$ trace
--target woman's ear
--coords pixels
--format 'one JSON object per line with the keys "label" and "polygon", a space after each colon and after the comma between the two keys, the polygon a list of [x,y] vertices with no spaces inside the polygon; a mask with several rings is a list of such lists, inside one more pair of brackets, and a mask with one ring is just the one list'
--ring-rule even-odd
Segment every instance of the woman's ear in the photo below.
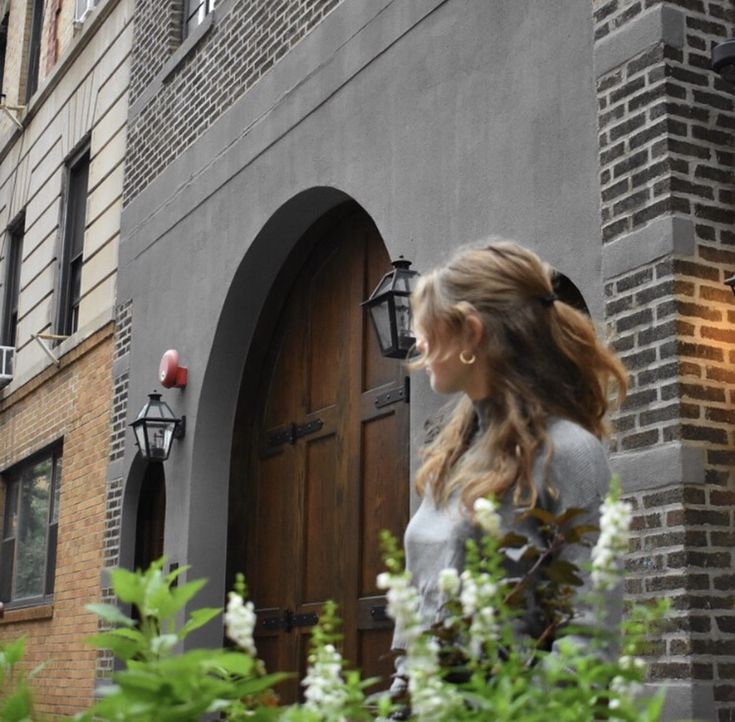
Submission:
{"label": "woman's ear", "polygon": [[483,322],[477,313],[470,313],[466,316],[465,325],[467,336],[467,340],[473,349],[477,348],[485,335],[485,327]]}

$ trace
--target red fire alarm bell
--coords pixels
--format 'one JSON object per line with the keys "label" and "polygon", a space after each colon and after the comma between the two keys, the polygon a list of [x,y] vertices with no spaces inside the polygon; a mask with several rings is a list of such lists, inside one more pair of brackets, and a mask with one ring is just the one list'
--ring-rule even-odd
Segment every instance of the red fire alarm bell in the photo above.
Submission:
{"label": "red fire alarm bell", "polygon": [[162,357],[159,369],[159,378],[162,385],[167,388],[173,388],[171,387],[181,388],[185,387],[187,383],[188,369],[184,367],[179,366],[179,353],[174,349],[170,349],[165,352]]}

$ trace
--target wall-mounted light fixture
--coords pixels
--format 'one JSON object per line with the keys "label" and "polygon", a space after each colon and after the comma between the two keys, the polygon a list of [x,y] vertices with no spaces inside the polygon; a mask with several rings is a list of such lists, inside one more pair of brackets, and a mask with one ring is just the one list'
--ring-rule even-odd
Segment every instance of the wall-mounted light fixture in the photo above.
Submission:
{"label": "wall-mounted light fixture", "polygon": [[714,46],[711,57],[711,64],[713,69],[725,80],[731,83],[735,84],[735,38],[730,38]]}
{"label": "wall-mounted light fixture", "polygon": [[724,284],[730,287],[731,291],[735,294],[735,275],[732,276],[724,280]]}
{"label": "wall-mounted light fixture", "polygon": [[410,269],[411,262],[401,257],[392,263],[395,269],[385,274],[371,295],[362,305],[368,310],[377,335],[382,355],[389,358],[405,358],[415,345],[416,341],[413,332],[410,297],[418,272]]}
{"label": "wall-mounted light fixture", "polygon": [[135,421],[131,423],[141,455],[144,459],[152,461],[165,461],[169,456],[173,440],[183,438],[185,431],[185,415],[178,419],[167,404],[161,400],[161,394],[153,391]]}

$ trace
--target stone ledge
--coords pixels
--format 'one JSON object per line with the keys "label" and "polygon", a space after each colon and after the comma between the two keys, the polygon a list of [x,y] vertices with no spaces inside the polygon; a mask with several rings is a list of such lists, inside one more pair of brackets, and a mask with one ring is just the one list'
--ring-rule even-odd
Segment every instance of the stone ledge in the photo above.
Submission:
{"label": "stone ledge", "polygon": [[631,59],[644,50],[662,41],[667,45],[680,49],[684,47],[685,21],[684,13],[679,9],[664,5],[657,5],[617,31],[605,37],[595,45],[594,58],[595,77],[598,78]]}
{"label": "stone ledge", "polygon": [[5,610],[4,615],[0,620],[0,626],[17,623],[34,621],[47,620],[53,618],[54,608],[53,604],[41,604],[41,605]]}
{"label": "stone ledge", "polygon": [[715,709],[714,692],[711,684],[698,684],[689,682],[655,684],[649,683],[645,685],[647,694],[654,694],[662,688],[665,688],[665,699],[661,717],[661,721],[674,720],[717,720],[717,714]]}
{"label": "stone ledge", "polygon": [[603,245],[602,250],[602,264],[603,278],[607,280],[631,271],[663,257],[671,255],[690,257],[694,255],[695,247],[695,233],[694,224],[690,219],[677,216],[662,216],[639,228]]}
{"label": "stone ledge", "polygon": [[674,484],[705,484],[705,449],[701,447],[689,446],[676,442],[636,451],[613,454],[610,458],[610,464],[612,471],[620,476],[623,492],[630,493],[650,490]]}

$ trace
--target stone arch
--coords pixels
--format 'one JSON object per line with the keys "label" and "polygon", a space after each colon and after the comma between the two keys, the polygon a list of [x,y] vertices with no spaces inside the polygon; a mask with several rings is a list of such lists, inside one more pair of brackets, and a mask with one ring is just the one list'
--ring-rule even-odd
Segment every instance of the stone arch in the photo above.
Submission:
{"label": "stone arch", "polygon": [[[223,603],[226,585],[227,514],[232,448],[232,431],[235,421],[240,386],[247,359],[253,346],[258,325],[274,284],[284,274],[292,273],[294,252],[302,238],[318,221],[346,204],[355,204],[356,200],[342,191],[329,187],[315,187],[298,193],[274,212],[247,249],[235,273],[219,316],[202,383],[195,419],[187,420],[192,431],[191,480],[189,488],[187,538],[181,541],[186,550],[186,560],[198,577],[205,573],[210,582],[197,598],[197,606],[215,606]],[[216,632],[205,628],[190,636],[190,645],[217,643]]]}

